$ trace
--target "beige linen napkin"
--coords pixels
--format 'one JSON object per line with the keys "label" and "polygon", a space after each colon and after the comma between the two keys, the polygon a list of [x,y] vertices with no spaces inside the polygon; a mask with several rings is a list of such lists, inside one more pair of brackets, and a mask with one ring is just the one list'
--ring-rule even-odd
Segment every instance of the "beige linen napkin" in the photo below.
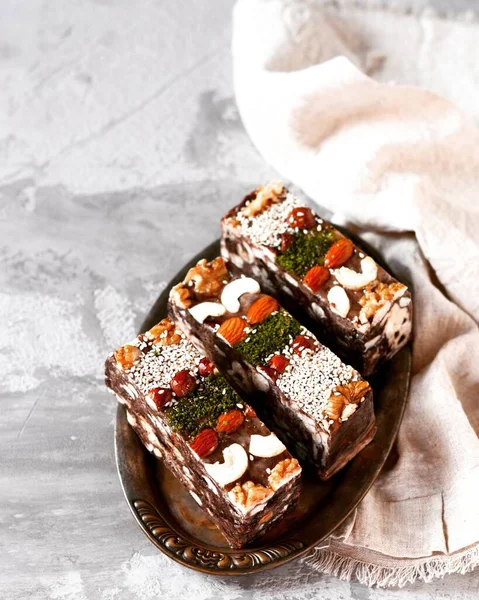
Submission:
{"label": "beige linen napkin", "polygon": [[450,572],[463,572],[479,564],[479,329],[479,132],[473,121],[444,99],[423,89],[377,83],[356,67],[379,64],[377,57],[352,44],[345,29],[324,16],[313,2],[289,2],[285,0],[240,0],[235,7],[233,38],[234,79],[237,102],[245,127],[261,154],[285,177],[302,188],[314,201],[334,213],[333,219],[363,229],[363,237],[378,247],[398,275],[412,281],[415,305],[415,334],[412,383],[409,402],[394,452],[379,479],[345,526],[307,559],[314,568],[348,579],[354,576],[366,584],[402,585],[419,577],[426,580]]}

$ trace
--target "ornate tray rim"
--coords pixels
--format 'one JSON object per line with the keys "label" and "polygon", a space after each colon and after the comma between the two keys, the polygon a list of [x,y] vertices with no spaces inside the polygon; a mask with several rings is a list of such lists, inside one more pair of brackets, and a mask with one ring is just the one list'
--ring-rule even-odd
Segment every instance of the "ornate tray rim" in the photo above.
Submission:
{"label": "ornate tray rim", "polygon": [[[308,518],[299,525],[300,535],[282,538],[276,543],[235,550],[228,547],[220,548],[198,541],[184,531],[163,506],[155,507],[155,491],[147,476],[151,468],[147,463],[155,460],[137,439],[137,456],[131,456],[133,449],[127,449],[128,440],[125,436],[136,436],[127,423],[124,405],[118,404],[115,425],[115,455],[118,473],[126,501],[137,522],[150,541],[161,551],[175,561],[191,569],[213,575],[237,576],[274,568],[304,555],[326,538],[345,521],[373,485],[386,461],[394,444],[403,417],[409,391],[412,349],[410,344],[398,353],[386,366],[389,371],[397,371],[401,376],[402,389],[399,394],[401,402],[388,407],[381,405],[376,413],[378,430],[374,439],[342,471],[352,471],[351,480],[359,479],[354,495],[343,511],[334,510],[334,498],[344,485],[340,485],[333,492],[333,497],[327,506],[333,511],[330,525],[325,527],[319,536],[307,531],[307,526],[313,517]],[[164,307],[171,285],[183,278],[189,268],[203,257],[213,257],[219,254],[219,240],[215,240],[187,263],[173,278],[157,299],[141,326],[140,333],[150,328],[164,316]],[[373,449],[378,453],[367,470],[367,477],[357,465],[365,455],[374,454]],[[380,263],[385,263],[374,249],[348,231],[348,235],[360,244]],[[386,424],[384,412],[387,407],[390,411]]]}

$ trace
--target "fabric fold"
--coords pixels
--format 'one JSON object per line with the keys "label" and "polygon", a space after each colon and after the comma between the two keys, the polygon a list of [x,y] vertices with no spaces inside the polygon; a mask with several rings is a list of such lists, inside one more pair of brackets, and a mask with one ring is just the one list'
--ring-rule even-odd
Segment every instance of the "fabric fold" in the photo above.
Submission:
{"label": "fabric fold", "polygon": [[479,514],[472,498],[479,497],[479,261],[479,131],[473,121],[444,98],[420,88],[379,83],[365,74],[374,56],[343,25],[334,23],[313,0],[290,2],[286,0],[239,0],[234,11],[233,44],[234,85],[238,107],[247,131],[260,153],[283,177],[301,188],[313,201],[341,218],[342,222],[361,229],[361,235],[381,252],[398,277],[412,283],[415,305],[413,375],[409,402],[395,448],[396,460],[383,472],[352,518],[308,562],[320,570],[346,578],[355,576],[367,584],[401,585],[418,577],[426,579],[449,572],[462,572],[479,564]]}

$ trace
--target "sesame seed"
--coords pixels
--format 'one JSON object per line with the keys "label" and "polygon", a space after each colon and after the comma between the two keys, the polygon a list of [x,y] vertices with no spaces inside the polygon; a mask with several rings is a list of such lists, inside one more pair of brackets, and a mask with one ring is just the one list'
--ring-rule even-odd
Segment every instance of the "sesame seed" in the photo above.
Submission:
{"label": "sesame seed", "polygon": [[[327,348],[319,343],[316,349],[300,348],[300,354],[292,353],[288,345],[281,353],[290,357],[290,363],[278,378],[276,384],[290,401],[292,406],[317,422],[324,420],[324,412],[328,400],[333,393],[339,394],[334,389],[339,385],[345,385],[359,375],[353,368],[345,364]],[[313,335],[303,326],[300,331],[304,335]]]}
{"label": "sesame seed", "polygon": [[292,209],[303,205],[301,201],[288,192],[284,200],[269,206],[261,213],[252,218],[244,216],[242,212],[237,213],[237,218],[240,223],[240,229],[242,234],[248,236],[255,244],[269,246],[275,248],[280,246],[282,234],[288,232],[299,232],[298,228],[291,228],[287,222],[287,218]]}
{"label": "sesame seed", "polygon": [[143,354],[135,365],[134,370],[130,370],[132,378],[142,392],[147,393],[152,387],[169,387],[172,378],[179,370],[187,370],[196,376],[197,366],[201,358],[199,352],[183,336],[178,344],[172,344],[168,346],[160,346],[154,347],[149,344],[147,351]]}

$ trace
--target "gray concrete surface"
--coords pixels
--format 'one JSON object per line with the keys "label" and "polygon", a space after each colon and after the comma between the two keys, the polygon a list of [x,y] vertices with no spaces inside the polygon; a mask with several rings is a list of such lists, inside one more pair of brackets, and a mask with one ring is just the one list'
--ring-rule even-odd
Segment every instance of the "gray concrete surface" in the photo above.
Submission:
{"label": "gray concrete surface", "polygon": [[81,0],[70,4],[53,0],[3,1],[0,10],[0,223],[0,545],[0,597],[6,599],[99,600],[167,598],[173,600],[195,597],[199,600],[269,598],[342,600],[478,598],[479,572],[385,592],[319,575],[296,563],[263,575],[230,580],[206,577],[181,568],[157,552],[134,523],[122,495],[114,464],[113,445],[114,402],[103,386],[102,363],[107,353],[134,333],[155,298],[179,266],[218,234],[218,218],[245,190],[274,175],[257,154],[245,134],[234,105],[229,52],[231,2],[192,1],[188,3]]}

